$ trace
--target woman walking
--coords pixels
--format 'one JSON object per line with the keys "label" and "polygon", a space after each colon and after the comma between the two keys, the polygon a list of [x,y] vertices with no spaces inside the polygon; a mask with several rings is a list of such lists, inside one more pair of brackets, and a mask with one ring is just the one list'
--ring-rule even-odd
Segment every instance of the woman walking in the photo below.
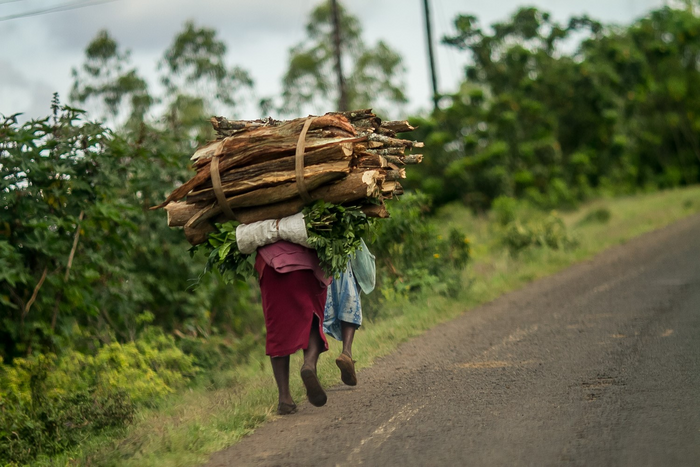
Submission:
{"label": "woman walking", "polygon": [[295,413],[297,408],[292,398],[289,387],[290,367],[290,355],[303,348],[304,360],[300,372],[309,402],[315,406],[323,406],[327,400],[326,394],[317,377],[316,366],[320,354],[329,348],[323,331],[324,313],[328,285],[332,279],[326,277],[321,268],[315,251],[297,244],[285,241],[277,242],[258,248],[255,266],[258,274],[267,333],[266,342],[266,354],[270,356],[272,368],[279,392],[277,414],[284,415]]}

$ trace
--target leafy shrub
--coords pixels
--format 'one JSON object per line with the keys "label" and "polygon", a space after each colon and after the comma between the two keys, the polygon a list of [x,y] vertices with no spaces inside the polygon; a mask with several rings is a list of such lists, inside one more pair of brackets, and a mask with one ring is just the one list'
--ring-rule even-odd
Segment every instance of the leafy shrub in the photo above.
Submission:
{"label": "leafy shrub", "polygon": [[59,452],[83,440],[86,434],[96,433],[106,428],[123,426],[131,422],[136,406],[152,404],[195,374],[194,358],[186,355],[176,346],[173,338],[153,328],[149,328],[138,340],[125,344],[113,343],[102,346],[93,356],[72,350],[60,357],[53,354],[41,354],[24,359],[15,359],[11,365],[0,366],[0,457],[6,462],[25,463],[40,453],[51,454]]}
{"label": "leafy shrub", "polygon": [[494,200],[491,207],[491,211],[495,218],[496,222],[503,226],[507,225],[515,220],[518,206],[518,202],[516,199],[506,196],[500,196]]}
{"label": "leafy shrub", "polygon": [[392,301],[400,297],[408,297],[420,290],[429,290],[442,293],[455,293],[461,288],[459,272],[466,266],[470,257],[470,242],[461,231],[452,229],[445,238],[440,234],[436,225],[429,217],[431,202],[427,195],[420,193],[406,195],[389,206],[392,218],[378,223],[377,229],[377,240],[370,248],[377,258],[377,289],[379,294],[372,294],[370,302],[377,300],[377,295],[386,301]]}
{"label": "leafy shrub", "polygon": [[609,209],[605,207],[601,207],[593,210],[587,213],[578,223],[580,225],[595,223],[603,224],[608,222],[611,217],[611,213]]}
{"label": "leafy shrub", "polygon": [[117,390],[105,393],[96,391],[80,391],[72,394],[51,399],[37,393],[30,405],[21,404],[11,398],[2,400],[0,404],[0,462],[11,462],[22,464],[29,462],[39,454],[49,455],[58,453],[84,440],[87,435],[99,432],[107,428],[119,428],[132,422],[134,414],[134,404],[125,392]]}
{"label": "leafy shrub", "polygon": [[545,247],[553,249],[561,249],[573,247],[577,245],[577,241],[568,231],[562,219],[554,213],[552,213],[543,219],[524,222],[516,220],[508,224],[503,231],[501,241],[509,250],[512,254],[516,254],[528,248]]}
{"label": "leafy shrub", "polygon": [[189,356],[193,358],[196,365],[208,372],[232,368],[240,364],[246,363],[252,351],[263,347],[262,333],[258,335],[248,334],[240,338],[232,336],[211,336],[206,338],[189,336],[184,335],[178,342],[178,347]]}

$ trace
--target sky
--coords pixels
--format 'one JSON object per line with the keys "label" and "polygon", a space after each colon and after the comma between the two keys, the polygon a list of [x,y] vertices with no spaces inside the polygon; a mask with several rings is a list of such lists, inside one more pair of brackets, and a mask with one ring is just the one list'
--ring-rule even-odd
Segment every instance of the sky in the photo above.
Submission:
{"label": "sky", "polygon": [[[102,3],[98,0],[0,0],[0,114],[7,116],[21,111],[26,119],[48,115],[52,93],[57,92],[67,102],[72,82],[71,70],[82,65],[85,48],[101,29],[106,29],[122,48],[130,50],[132,63],[152,86],[158,86],[156,68],[158,62],[186,21],[193,20],[197,26],[214,28],[228,47],[227,64],[240,66],[250,73],[256,84],[245,106],[239,110],[238,118],[259,118],[256,103],[260,97],[279,95],[291,47],[304,39],[304,30],[310,11],[321,2],[314,0],[114,0]],[[439,89],[443,93],[456,90],[464,75],[467,53],[438,44],[440,38],[453,32],[453,20],[459,14],[474,14],[483,26],[509,18],[519,7],[532,6],[552,14],[555,20],[565,22],[570,16],[585,14],[605,23],[627,24],[664,4],[666,0],[430,0]],[[365,43],[372,45],[381,39],[402,55],[406,72],[406,93],[409,99],[406,112],[416,113],[431,108],[431,88],[424,28],[423,0],[344,0],[343,5],[361,21]],[[63,11],[19,17],[52,7]],[[64,9],[76,5],[81,8]]]}

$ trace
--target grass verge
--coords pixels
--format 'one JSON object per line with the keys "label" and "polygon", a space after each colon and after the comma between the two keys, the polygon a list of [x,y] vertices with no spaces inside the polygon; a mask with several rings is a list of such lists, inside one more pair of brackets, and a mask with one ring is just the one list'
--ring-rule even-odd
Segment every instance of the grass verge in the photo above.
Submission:
{"label": "grass verge", "polygon": [[[357,335],[354,350],[359,369],[369,366],[377,359],[391,352],[400,343],[485,302],[593,256],[608,248],[696,213],[700,212],[700,186],[619,199],[601,199],[585,205],[576,211],[559,214],[580,243],[577,248],[567,251],[539,248],[513,258],[494,238],[494,223],[485,218],[475,216],[462,207],[446,207],[437,217],[444,229],[454,226],[468,232],[473,248],[473,260],[464,273],[463,280],[470,285],[460,297],[428,296],[384,310],[383,318],[365,324]],[[77,449],[53,459],[38,459],[36,465],[192,466],[206,462],[211,453],[231,445],[265,421],[275,418],[276,390],[268,360],[261,349],[250,356],[249,361],[230,374],[219,376],[221,388],[215,389],[201,384],[171,397],[159,407],[139,412],[135,423],[125,431],[88,440]],[[339,343],[331,342],[331,351],[319,361],[319,377],[325,386],[340,384],[333,357],[340,351]],[[292,390],[296,401],[303,401],[303,390],[299,377],[292,377]],[[292,359],[292,368],[300,368],[300,354]]]}

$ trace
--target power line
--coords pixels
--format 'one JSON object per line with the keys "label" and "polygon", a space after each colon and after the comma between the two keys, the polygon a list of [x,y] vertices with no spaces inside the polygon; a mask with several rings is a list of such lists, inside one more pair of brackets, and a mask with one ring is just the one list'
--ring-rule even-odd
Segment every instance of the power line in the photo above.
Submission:
{"label": "power line", "polygon": [[80,1],[61,5],[54,7],[32,11],[11,15],[0,17],[0,22],[27,17],[40,15],[70,10],[112,2],[118,0],[94,0],[92,1]]}

